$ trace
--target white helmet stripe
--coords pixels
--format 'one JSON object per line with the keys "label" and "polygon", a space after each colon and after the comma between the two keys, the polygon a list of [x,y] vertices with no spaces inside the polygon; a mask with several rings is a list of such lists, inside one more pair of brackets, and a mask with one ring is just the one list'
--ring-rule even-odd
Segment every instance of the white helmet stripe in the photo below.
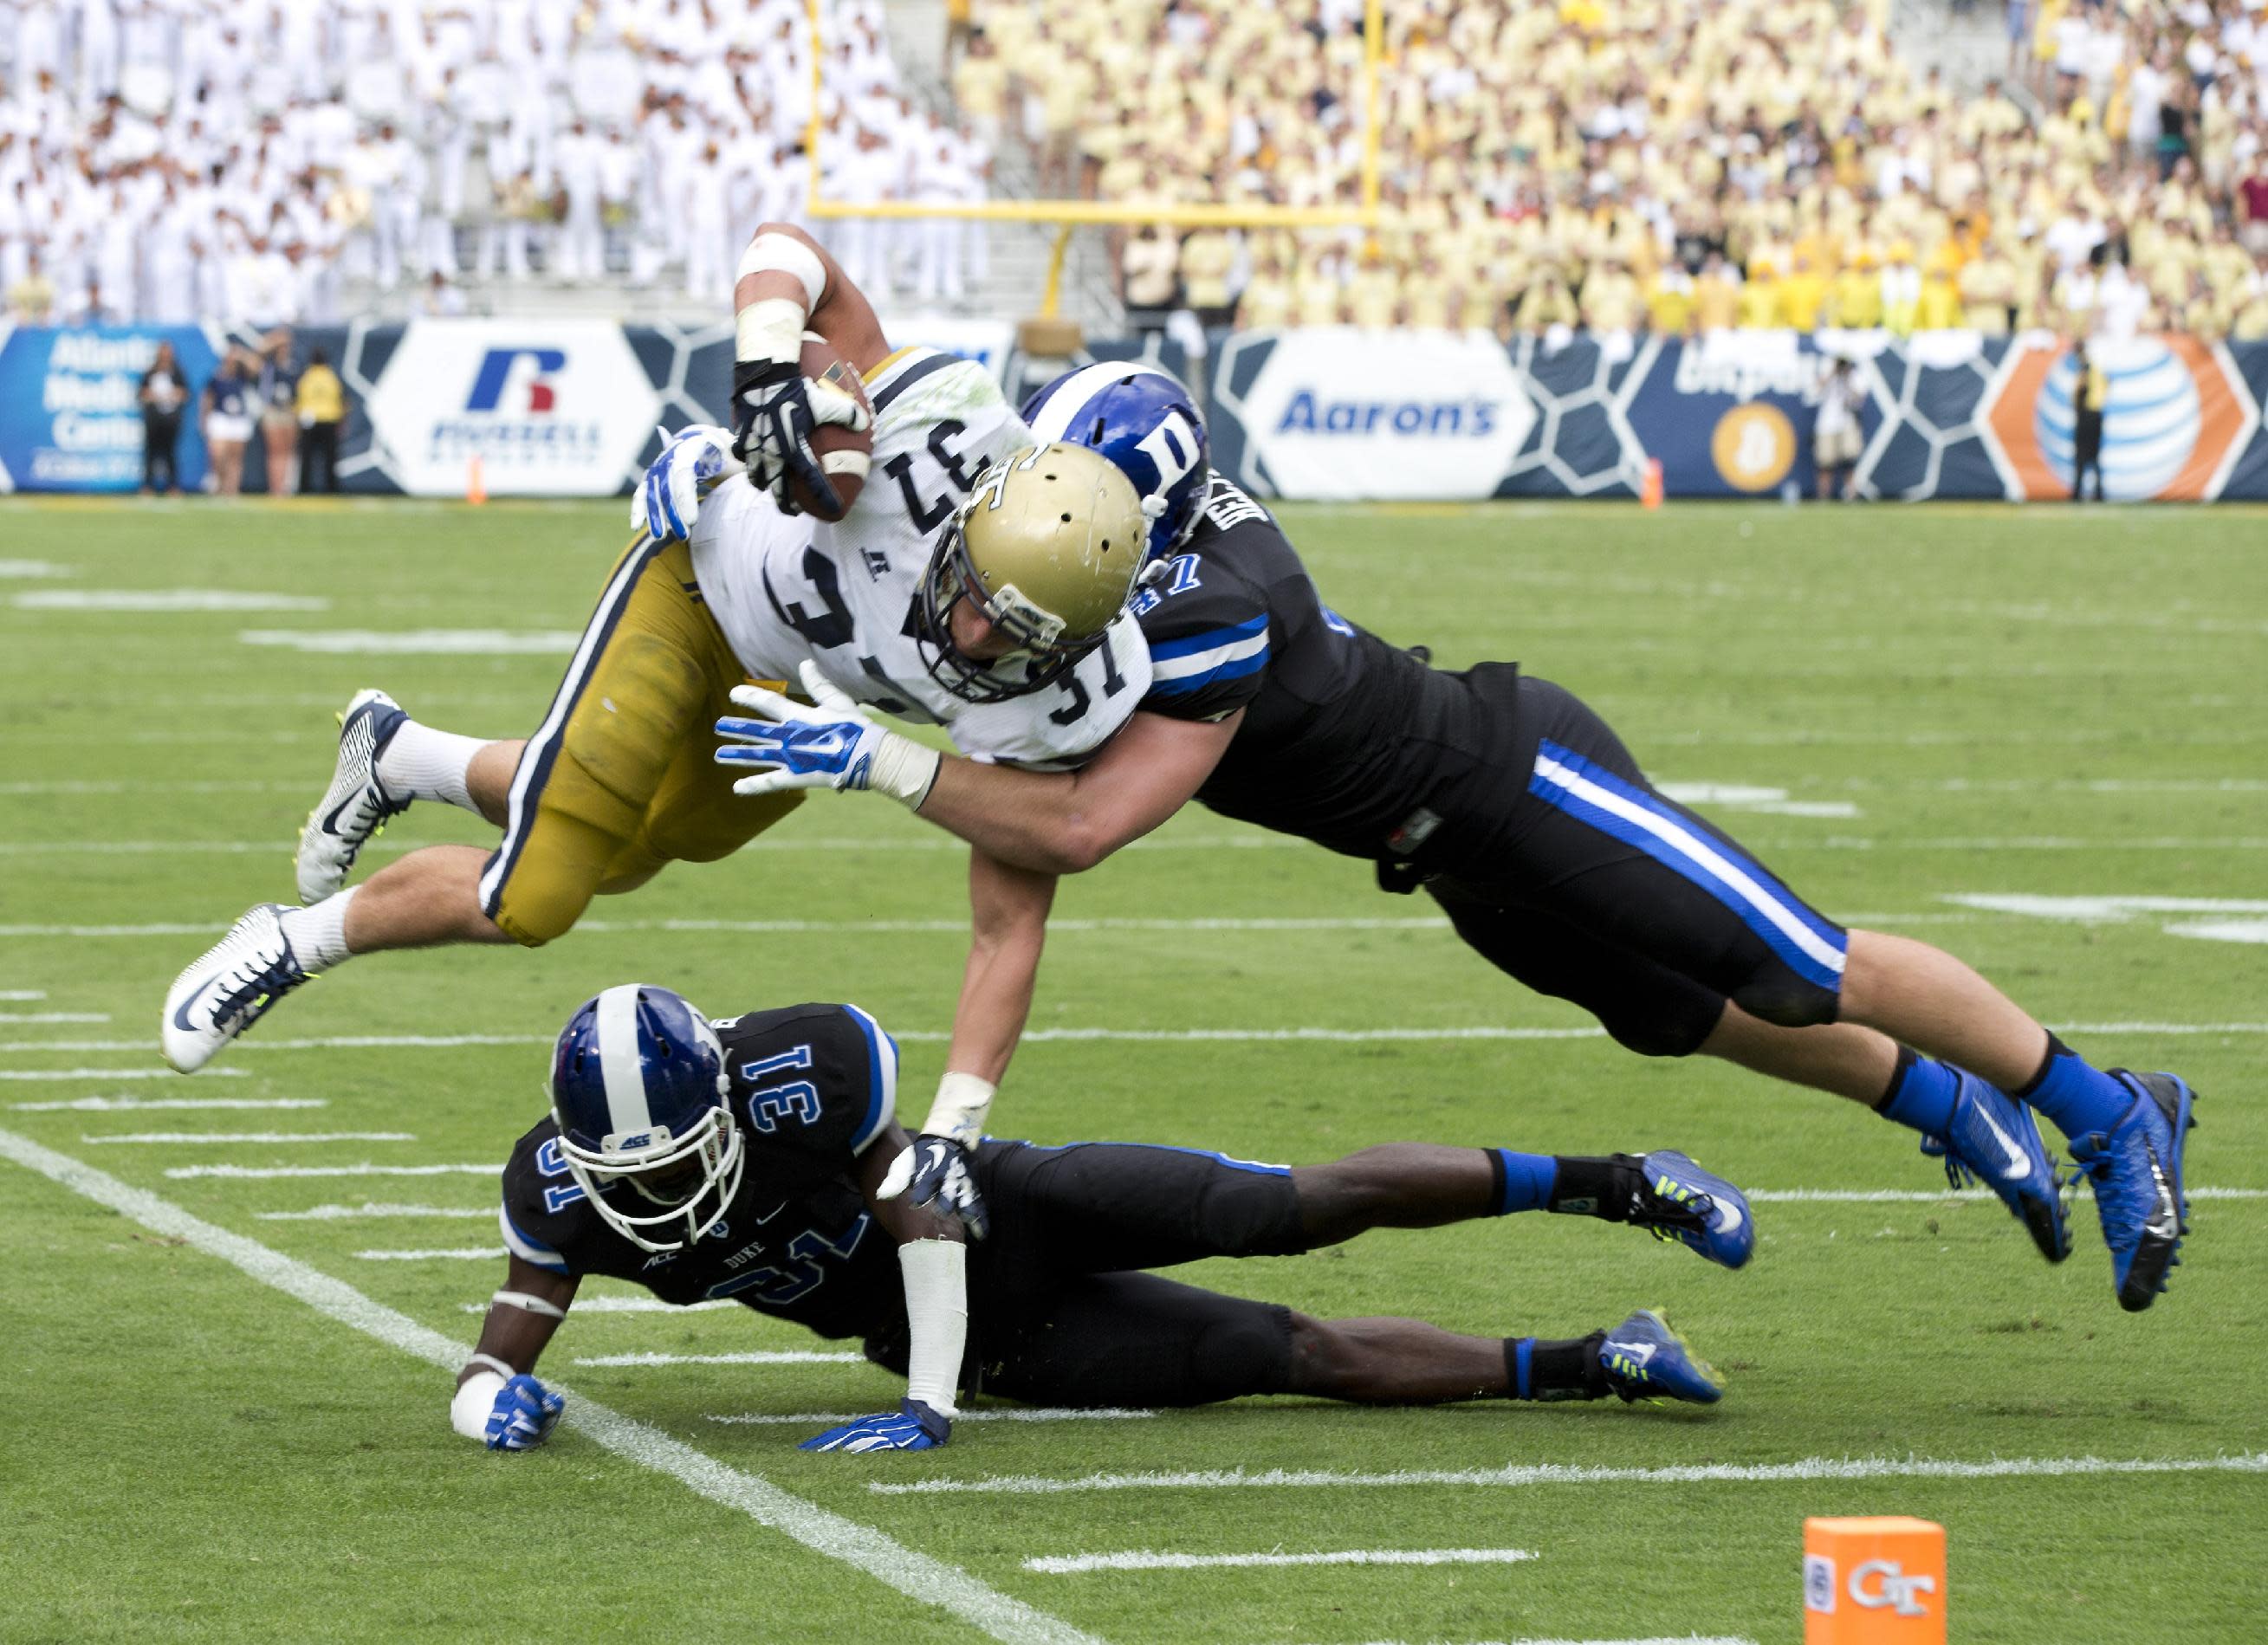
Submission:
{"label": "white helmet stripe", "polygon": [[1067,439],[1072,422],[1099,392],[1132,374],[1167,375],[1145,362],[1121,360],[1094,364],[1071,373],[1049,398],[1029,425],[1041,444]]}
{"label": "white helmet stripe", "polygon": [[611,1120],[608,1135],[618,1135],[648,1130],[652,1123],[642,1074],[638,1047],[637,1002],[642,985],[626,984],[608,988],[597,997],[595,1019],[603,1080]]}

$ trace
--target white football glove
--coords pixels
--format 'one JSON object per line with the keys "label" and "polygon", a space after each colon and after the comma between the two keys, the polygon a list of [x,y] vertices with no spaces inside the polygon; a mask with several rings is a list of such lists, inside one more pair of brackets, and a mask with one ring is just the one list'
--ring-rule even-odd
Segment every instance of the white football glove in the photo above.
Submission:
{"label": "white football glove", "polygon": [[869,789],[887,794],[916,810],[927,797],[940,767],[940,754],[873,720],[859,704],[828,680],[813,661],[806,660],[800,666],[801,683],[814,701],[810,707],[761,686],[742,685],[731,691],[733,701],[762,718],[722,717],[716,722],[715,731],[726,740],[715,753],[716,762],[725,766],[772,767],[733,782],[734,792],[750,797],[792,789],[829,788],[841,791]]}
{"label": "white football glove", "polygon": [[719,479],[742,471],[743,464],[731,453],[733,437],[729,430],[716,426],[695,424],[671,436],[662,430],[665,446],[635,489],[630,510],[630,525],[659,541],[686,540],[696,520],[703,491]]}

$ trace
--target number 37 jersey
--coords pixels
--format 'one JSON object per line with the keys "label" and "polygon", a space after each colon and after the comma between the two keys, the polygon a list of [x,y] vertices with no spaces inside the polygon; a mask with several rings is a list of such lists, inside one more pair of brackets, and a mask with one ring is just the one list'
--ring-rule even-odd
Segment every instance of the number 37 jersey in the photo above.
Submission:
{"label": "number 37 jersey", "polygon": [[1101,645],[1042,691],[992,703],[972,704],[951,694],[930,674],[921,614],[921,584],[939,536],[986,464],[1037,443],[982,364],[932,350],[913,348],[892,356],[867,382],[876,416],[872,470],[857,502],[843,521],[830,524],[781,516],[766,495],[741,481],[726,481],[703,502],[691,534],[693,562],[702,592],[742,665],[752,677],[798,683],[799,665],[808,658],[844,694],[889,716],[946,725],[957,748],[974,759],[1038,767],[1077,765],[1123,725],[1151,686],[1149,651],[1136,621],[1122,613]]}

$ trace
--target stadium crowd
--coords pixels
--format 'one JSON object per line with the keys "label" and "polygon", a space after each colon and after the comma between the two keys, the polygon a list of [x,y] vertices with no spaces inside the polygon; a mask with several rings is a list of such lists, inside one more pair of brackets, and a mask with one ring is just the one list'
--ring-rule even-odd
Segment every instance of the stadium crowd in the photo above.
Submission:
{"label": "stadium crowd", "polygon": [[[1741,327],[2034,329],[2123,336],[2145,328],[2268,338],[2268,158],[2262,143],[2268,33],[2245,0],[2130,0],[2124,10],[2043,3],[2036,26],[2057,48],[2036,120],[1998,84],[1960,99],[1933,71],[1918,76],[1890,48],[1882,5],[1771,0],[1395,0],[1383,13],[1381,231],[1137,234],[1124,253],[1131,307],[1234,314],[1248,324],[1475,325],[1510,331],[1708,331]],[[1329,205],[1359,198],[1364,60],[1361,0],[1292,0],[1270,8],[1201,0],[976,0],[971,48],[955,73],[958,99],[976,125],[1019,121],[1057,179],[1106,199]]]}
{"label": "stadium crowd", "polygon": [[[797,216],[808,187],[803,145],[812,85],[802,0],[0,0],[0,290],[18,321],[224,320],[247,326],[339,320],[349,279],[415,297],[426,312],[461,312],[463,274],[651,286],[674,278],[688,296],[725,300],[747,231],[766,216]],[[829,10],[822,152],[830,194],[939,201],[983,196],[990,153],[905,96],[882,29],[880,0],[834,0]],[[858,224],[843,237],[843,254],[864,283],[939,299],[959,292],[983,247],[954,226]]]}

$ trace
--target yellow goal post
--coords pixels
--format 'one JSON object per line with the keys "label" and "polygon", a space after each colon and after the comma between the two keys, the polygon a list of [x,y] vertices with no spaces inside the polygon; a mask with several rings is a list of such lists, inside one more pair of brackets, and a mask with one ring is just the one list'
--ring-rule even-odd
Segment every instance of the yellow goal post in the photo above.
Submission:
{"label": "yellow goal post", "polygon": [[821,0],[805,0],[811,52],[812,93],[804,143],[808,175],[807,216],[815,219],[954,219],[1057,225],[1040,313],[1051,319],[1058,312],[1062,273],[1072,234],[1080,227],[1160,225],[1187,228],[1316,229],[1376,226],[1380,219],[1380,131],[1379,80],[1383,55],[1383,0],[1365,0],[1363,100],[1359,204],[1340,206],[1298,207],[1264,204],[1124,202],[1081,199],[992,199],[973,202],[857,202],[828,199],[824,195],[820,153],[824,48]]}

